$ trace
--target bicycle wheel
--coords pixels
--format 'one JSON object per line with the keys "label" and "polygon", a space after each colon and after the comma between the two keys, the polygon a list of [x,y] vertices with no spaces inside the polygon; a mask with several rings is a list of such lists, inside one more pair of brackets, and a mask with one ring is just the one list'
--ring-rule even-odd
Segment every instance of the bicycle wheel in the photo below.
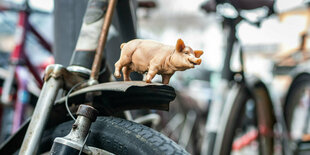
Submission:
{"label": "bicycle wheel", "polygon": [[[122,119],[118,118],[110,117],[98,117],[96,121],[92,124],[91,129],[91,133],[87,141],[86,145],[95,147],[100,148],[115,154],[179,154],[188,154],[185,150],[163,135],[159,133],[154,130],[142,125]],[[69,121],[59,125],[56,127],[45,132],[41,143],[40,152],[46,152],[51,148],[54,138],[58,137],[62,137],[68,134],[72,127],[73,121]]]}
{"label": "bicycle wheel", "polygon": [[263,84],[256,84],[251,94],[245,85],[241,85],[238,90],[226,118],[226,122],[223,127],[216,140],[217,152],[216,154],[224,155],[233,154],[273,154],[273,144],[272,129],[275,121],[274,116],[272,110],[272,106],[270,97],[266,88]]}
{"label": "bicycle wheel", "polygon": [[310,140],[309,135],[307,139],[307,136],[310,132],[309,128],[310,110],[310,74],[303,74],[297,78],[292,84],[290,89],[287,95],[284,110],[288,130],[292,139],[295,140],[299,140],[303,139],[306,140]]}

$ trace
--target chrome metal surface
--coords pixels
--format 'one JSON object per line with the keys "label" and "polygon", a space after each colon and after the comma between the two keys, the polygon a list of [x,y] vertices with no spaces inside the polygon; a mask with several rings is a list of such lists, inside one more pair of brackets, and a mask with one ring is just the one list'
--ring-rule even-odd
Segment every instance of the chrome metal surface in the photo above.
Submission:
{"label": "chrome metal surface", "polygon": [[99,73],[101,65],[103,52],[107,39],[109,29],[112,19],[113,14],[117,1],[118,0],[110,0],[108,5],[108,9],[107,10],[102,28],[102,29],[99,40],[98,45],[95,56],[92,66],[92,70],[90,78],[92,80],[98,80]]}
{"label": "chrome metal surface", "polygon": [[91,70],[88,69],[84,67],[80,66],[71,66],[73,65],[69,66],[68,65],[67,70],[71,72],[76,72],[84,74],[89,75],[91,74]]}
{"label": "chrome metal surface", "polygon": [[[78,115],[78,116],[74,123],[70,132],[67,136],[63,137],[59,137],[54,140],[54,143],[58,143],[70,146],[71,147],[76,149],[77,150],[81,150],[85,153],[87,154],[91,154],[91,152],[87,146],[83,146],[88,133],[89,133],[89,129],[91,125],[92,121],[88,118],[84,116],[80,115]],[[93,112],[95,111],[88,109],[91,107],[89,106],[87,107],[81,108],[80,107],[78,112],[82,113],[84,113],[80,111]]]}
{"label": "chrome metal surface", "polygon": [[32,119],[28,128],[19,154],[24,155],[31,155],[36,154],[37,149],[46,123],[48,118],[57,94],[60,87],[63,82],[60,78],[55,78],[51,77],[53,78],[49,78],[43,86],[42,91],[38,100],[36,107],[32,116]]}
{"label": "chrome metal surface", "polygon": [[[78,142],[67,139],[64,137],[59,137],[55,138],[54,142],[69,146],[77,150],[80,150],[82,148],[82,144],[78,143]],[[84,148],[82,152],[86,154],[91,155],[92,153],[90,149],[86,146],[84,146]]]}

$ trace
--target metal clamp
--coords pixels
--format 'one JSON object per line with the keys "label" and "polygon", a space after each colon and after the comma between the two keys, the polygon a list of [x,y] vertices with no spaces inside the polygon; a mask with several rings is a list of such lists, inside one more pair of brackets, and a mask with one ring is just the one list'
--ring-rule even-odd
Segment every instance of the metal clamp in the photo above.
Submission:
{"label": "metal clamp", "polygon": [[62,78],[64,82],[63,81],[65,89],[66,88],[70,88],[76,84],[84,80],[86,80],[85,79],[75,73],[69,71],[63,66],[59,64],[53,64],[48,66],[45,71],[44,81],[46,82],[47,81],[52,77],[56,79]]}

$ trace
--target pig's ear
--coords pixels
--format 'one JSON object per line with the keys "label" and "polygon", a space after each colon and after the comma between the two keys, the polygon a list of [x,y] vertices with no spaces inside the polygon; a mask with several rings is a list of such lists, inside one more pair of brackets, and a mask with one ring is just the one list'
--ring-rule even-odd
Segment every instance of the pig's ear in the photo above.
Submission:
{"label": "pig's ear", "polygon": [[194,53],[196,58],[199,58],[203,53],[203,51],[201,50],[195,50]]}
{"label": "pig's ear", "polygon": [[182,39],[178,39],[176,45],[176,51],[177,51],[181,52],[185,47],[185,45]]}

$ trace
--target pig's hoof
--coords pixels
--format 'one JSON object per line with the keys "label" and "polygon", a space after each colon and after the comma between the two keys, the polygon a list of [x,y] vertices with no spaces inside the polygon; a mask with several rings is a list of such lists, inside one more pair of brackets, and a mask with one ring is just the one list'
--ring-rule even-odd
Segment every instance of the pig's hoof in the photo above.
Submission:
{"label": "pig's hoof", "polygon": [[148,79],[147,78],[146,83],[151,83],[151,81],[152,80]]}
{"label": "pig's hoof", "polygon": [[115,72],[114,75],[116,78],[121,78],[121,74],[119,72]]}

